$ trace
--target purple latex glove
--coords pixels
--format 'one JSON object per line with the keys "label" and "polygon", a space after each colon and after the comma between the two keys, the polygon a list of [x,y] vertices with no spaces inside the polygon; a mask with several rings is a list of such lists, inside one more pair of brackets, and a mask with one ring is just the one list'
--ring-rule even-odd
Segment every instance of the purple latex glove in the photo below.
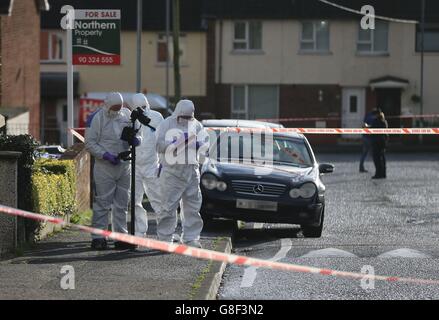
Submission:
{"label": "purple latex glove", "polygon": [[134,137],[133,140],[133,146],[137,147],[138,146],[140,145],[140,140],[136,137]]}
{"label": "purple latex glove", "polygon": [[105,152],[103,156],[103,159],[108,161],[112,164],[114,165],[118,165],[120,162],[121,161],[117,158],[118,157],[110,153],[106,152]]}

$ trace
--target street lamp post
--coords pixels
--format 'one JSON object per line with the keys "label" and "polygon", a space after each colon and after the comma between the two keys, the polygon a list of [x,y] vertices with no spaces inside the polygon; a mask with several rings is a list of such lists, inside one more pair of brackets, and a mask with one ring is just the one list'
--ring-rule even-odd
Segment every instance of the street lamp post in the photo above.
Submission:
{"label": "street lamp post", "polygon": [[165,76],[166,80],[166,89],[165,87],[166,95],[166,106],[168,109],[169,105],[169,57],[170,59],[169,52],[169,45],[170,25],[170,0],[166,0],[166,72]]}
{"label": "street lamp post", "polygon": [[141,92],[141,47],[142,25],[142,0],[137,0],[137,48],[136,79],[136,91],[137,93]]}

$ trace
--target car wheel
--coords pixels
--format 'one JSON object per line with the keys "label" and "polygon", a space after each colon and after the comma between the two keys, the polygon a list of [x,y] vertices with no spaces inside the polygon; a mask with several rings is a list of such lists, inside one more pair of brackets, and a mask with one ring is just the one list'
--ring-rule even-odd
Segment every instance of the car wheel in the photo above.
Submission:
{"label": "car wheel", "polygon": [[324,219],[324,208],[323,210],[321,220],[319,225],[318,226],[310,225],[301,225],[302,232],[305,237],[308,238],[320,238],[322,234]]}

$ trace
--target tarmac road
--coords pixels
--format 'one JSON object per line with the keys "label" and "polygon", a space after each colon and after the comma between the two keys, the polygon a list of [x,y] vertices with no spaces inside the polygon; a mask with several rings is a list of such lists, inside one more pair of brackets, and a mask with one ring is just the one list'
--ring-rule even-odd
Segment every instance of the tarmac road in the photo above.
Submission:
{"label": "tarmac road", "polygon": [[[322,238],[316,239],[304,238],[299,228],[290,225],[254,224],[249,222],[234,235],[234,253],[248,256],[291,263],[360,273],[364,267],[369,273],[372,267],[376,275],[400,276],[433,279],[439,279],[439,157],[437,153],[425,154],[400,154],[388,155],[388,180],[370,180],[374,170],[371,162],[366,163],[370,173],[358,173],[358,154],[327,154],[317,155],[319,162],[329,162],[335,164],[335,172],[323,178],[327,188],[325,225]],[[439,299],[439,286],[376,282],[361,282],[357,280],[344,279],[325,276],[228,266],[218,295],[220,299]]]}

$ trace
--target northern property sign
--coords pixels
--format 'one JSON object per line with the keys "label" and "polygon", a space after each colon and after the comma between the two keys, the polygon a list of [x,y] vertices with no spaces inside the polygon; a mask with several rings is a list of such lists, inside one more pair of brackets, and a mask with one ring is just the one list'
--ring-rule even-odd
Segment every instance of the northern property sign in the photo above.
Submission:
{"label": "northern property sign", "polygon": [[120,10],[115,10],[109,9],[105,10],[93,9],[88,9],[84,10],[75,10],[75,16],[74,27],[72,31],[72,39],[73,61],[73,65],[120,65]]}

